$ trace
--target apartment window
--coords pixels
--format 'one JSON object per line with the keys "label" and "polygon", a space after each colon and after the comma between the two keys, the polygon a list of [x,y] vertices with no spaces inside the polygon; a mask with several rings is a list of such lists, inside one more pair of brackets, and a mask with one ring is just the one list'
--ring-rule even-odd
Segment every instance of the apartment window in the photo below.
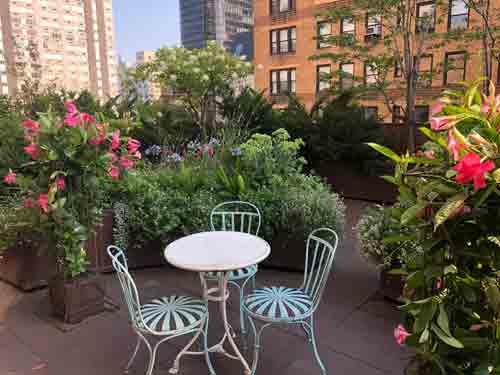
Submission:
{"label": "apartment window", "polygon": [[372,85],[377,83],[377,72],[376,68],[373,64],[365,63],[364,68],[364,79],[365,85]]}
{"label": "apartment window", "polygon": [[332,24],[328,22],[318,22],[317,33],[317,41],[318,39],[317,46],[319,48],[326,48],[331,46],[332,45],[328,42],[328,38],[332,35]]}
{"label": "apartment window", "polygon": [[402,69],[400,61],[396,61],[395,63],[394,70],[394,76],[395,78],[399,78],[402,77]]}
{"label": "apartment window", "polygon": [[343,17],[341,20],[341,32],[342,34],[346,34],[355,35],[355,22],[353,18],[351,17]]}
{"label": "apartment window", "polygon": [[404,119],[405,120],[403,112],[402,107],[398,105],[394,105],[393,107],[392,114],[392,123],[395,124],[399,124],[404,123]]}
{"label": "apartment window", "polygon": [[316,91],[319,92],[326,90],[330,88],[331,65],[319,65],[320,66],[317,66],[316,83],[317,81],[316,87]]}
{"label": "apartment window", "polygon": [[417,4],[417,9],[416,30],[418,32],[434,32],[435,26],[435,5],[434,0],[430,2],[424,2]]}
{"label": "apartment window", "polygon": [[272,70],[271,73],[271,95],[287,95],[296,92],[296,71],[295,67],[290,69]]}
{"label": "apartment window", "polygon": [[369,40],[378,39],[381,37],[382,32],[381,15],[367,14],[366,19],[366,29],[365,40]]}
{"label": "apartment window", "polygon": [[444,82],[444,84],[455,84],[465,80],[466,60],[466,52],[448,52],[445,56]]}
{"label": "apartment window", "polygon": [[354,64],[349,62],[347,63],[341,63],[340,66],[340,75],[341,73],[340,81],[340,85],[342,89],[348,89],[353,87],[354,68]]}
{"label": "apartment window", "polygon": [[425,86],[429,86],[432,84],[433,62],[433,56],[431,55],[424,55],[420,57],[418,71],[418,84]]}
{"label": "apartment window", "polygon": [[281,13],[284,13],[289,12],[295,10],[295,0],[271,0],[271,15],[277,15]]}
{"label": "apartment window", "polygon": [[364,111],[364,115],[365,119],[379,120],[378,119],[378,107],[374,106],[363,107]]}
{"label": "apartment window", "polygon": [[422,105],[418,106],[415,106],[415,122],[418,124],[423,124],[427,122],[428,122],[429,116],[429,106],[427,105]]}
{"label": "apartment window", "polygon": [[296,48],[296,27],[291,27],[293,28],[288,28],[276,30],[271,30],[271,54],[273,55],[290,53],[295,52]]}
{"label": "apartment window", "polygon": [[449,8],[448,29],[451,30],[462,29],[466,29],[468,26],[469,12],[468,8],[466,4],[463,0],[450,0],[449,4]]}

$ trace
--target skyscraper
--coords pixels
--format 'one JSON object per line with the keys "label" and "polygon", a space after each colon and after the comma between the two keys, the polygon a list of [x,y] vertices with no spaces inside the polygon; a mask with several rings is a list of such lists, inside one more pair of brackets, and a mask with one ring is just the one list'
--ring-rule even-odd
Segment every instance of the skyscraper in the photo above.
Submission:
{"label": "skyscraper", "polygon": [[181,38],[183,46],[187,48],[202,48],[206,46],[207,41],[213,40],[218,42],[221,45],[227,45],[236,33],[251,31],[253,26],[253,0],[180,0]]}
{"label": "skyscraper", "polygon": [[112,6],[112,0],[0,0],[0,94],[14,94],[24,79],[32,79],[40,82],[42,86],[52,85],[69,90],[79,90],[88,89],[100,98],[117,95],[118,89],[117,58],[116,59]]}

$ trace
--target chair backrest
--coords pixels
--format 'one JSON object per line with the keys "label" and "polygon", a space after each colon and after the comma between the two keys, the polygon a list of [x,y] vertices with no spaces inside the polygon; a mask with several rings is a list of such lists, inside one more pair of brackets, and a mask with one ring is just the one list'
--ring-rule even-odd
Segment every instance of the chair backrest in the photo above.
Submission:
{"label": "chair backrest", "polygon": [[318,307],[327,282],[330,271],[331,271],[335,254],[338,244],[338,235],[332,229],[326,228],[320,228],[313,231],[308,237],[306,245],[306,251],[304,279],[301,289],[311,297],[314,311]]}
{"label": "chair backrest", "polygon": [[135,327],[139,327],[139,323],[142,318],[140,310],[140,300],[138,291],[134,281],[128,270],[128,266],[125,254],[121,249],[112,245],[107,248],[108,255],[111,257],[113,267],[115,270],[119,279],[123,294],[129,313],[131,322]]}
{"label": "chair backrest", "polygon": [[211,229],[214,230],[244,232],[258,236],[261,224],[261,215],[259,209],[254,205],[250,203],[241,201],[231,201],[222,203],[214,207],[211,213],[210,218]]}

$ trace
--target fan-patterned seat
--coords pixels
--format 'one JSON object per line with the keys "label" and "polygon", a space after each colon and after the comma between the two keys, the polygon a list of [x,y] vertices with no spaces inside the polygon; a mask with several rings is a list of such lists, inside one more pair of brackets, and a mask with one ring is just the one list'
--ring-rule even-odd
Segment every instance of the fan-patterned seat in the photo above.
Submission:
{"label": "fan-patterned seat", "polygon": [[245,298],[244,305],[247,312],[253,316],[257,317],[261,317],[266,319],[280,321],[284,319],[289,320],[293,320],[302,319],[312,313],[313,302],[309,296],[300,289],[284,287],[266,287],[255,290]]}
{"label": "fan-patterned seat", "polygon": [[192,297],[184,296],[170,296],[157,299],[141,306],[140,311],[142,319],[138,315],[139,329],[147,329],[159,332],[191,330],[194,327],[198,326],[202,320],[207,316],[207,308],[204,301]]}

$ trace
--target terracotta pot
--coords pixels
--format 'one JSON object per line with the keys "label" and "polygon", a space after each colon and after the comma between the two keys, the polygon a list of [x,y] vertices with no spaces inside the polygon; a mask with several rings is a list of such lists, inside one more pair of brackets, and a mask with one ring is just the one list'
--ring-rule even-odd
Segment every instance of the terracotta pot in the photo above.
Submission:
{"label": "terracotta pot", "polygon": [[287,233],[279,233],[271,242],[271,255],[261,264],[264,267],[279,269],[291,271],[304,271],[305,263],[305,239],[298,239],[293,234]]}
{"label": "terracotta pot", "polygon": [[107,247],[113,243],[113,210],[106,210],[100,225],[98,225],[95,231],[86,242],[85,246],[90,264],[88,268],[93,271],[100,272],[109,272],[113,270],[111,259],[107,253]]}
{"label": "terracotta pot", "polygon": [[405,282],[405,278],[403,275],[395,274],[391,274],[390,271],[393,268],[388,267],[380,269],[379,278],[379,293],[386,298],[392,301],[399,302],[404,290]]}
{"label": "terracotta pot", "polygon": [[54,315],[63,320],[64,323],[71,324],[76,324],[89,317],[105,311],[105,286],[104,279],[93,273],[87,273],[71,280],[66,280],[61,277],[54,277],[49,283],[49,293]]}
{"label": "terracotta pot", "polygon": [[0,279],[24,291],[30,291],[40,288],[45,287],[50,279],[55,273],[56,258],[55,253],[48,242],[38,239],[33,240],[27,240],[21,241],[11,248],[4,251],[0,256]]}

